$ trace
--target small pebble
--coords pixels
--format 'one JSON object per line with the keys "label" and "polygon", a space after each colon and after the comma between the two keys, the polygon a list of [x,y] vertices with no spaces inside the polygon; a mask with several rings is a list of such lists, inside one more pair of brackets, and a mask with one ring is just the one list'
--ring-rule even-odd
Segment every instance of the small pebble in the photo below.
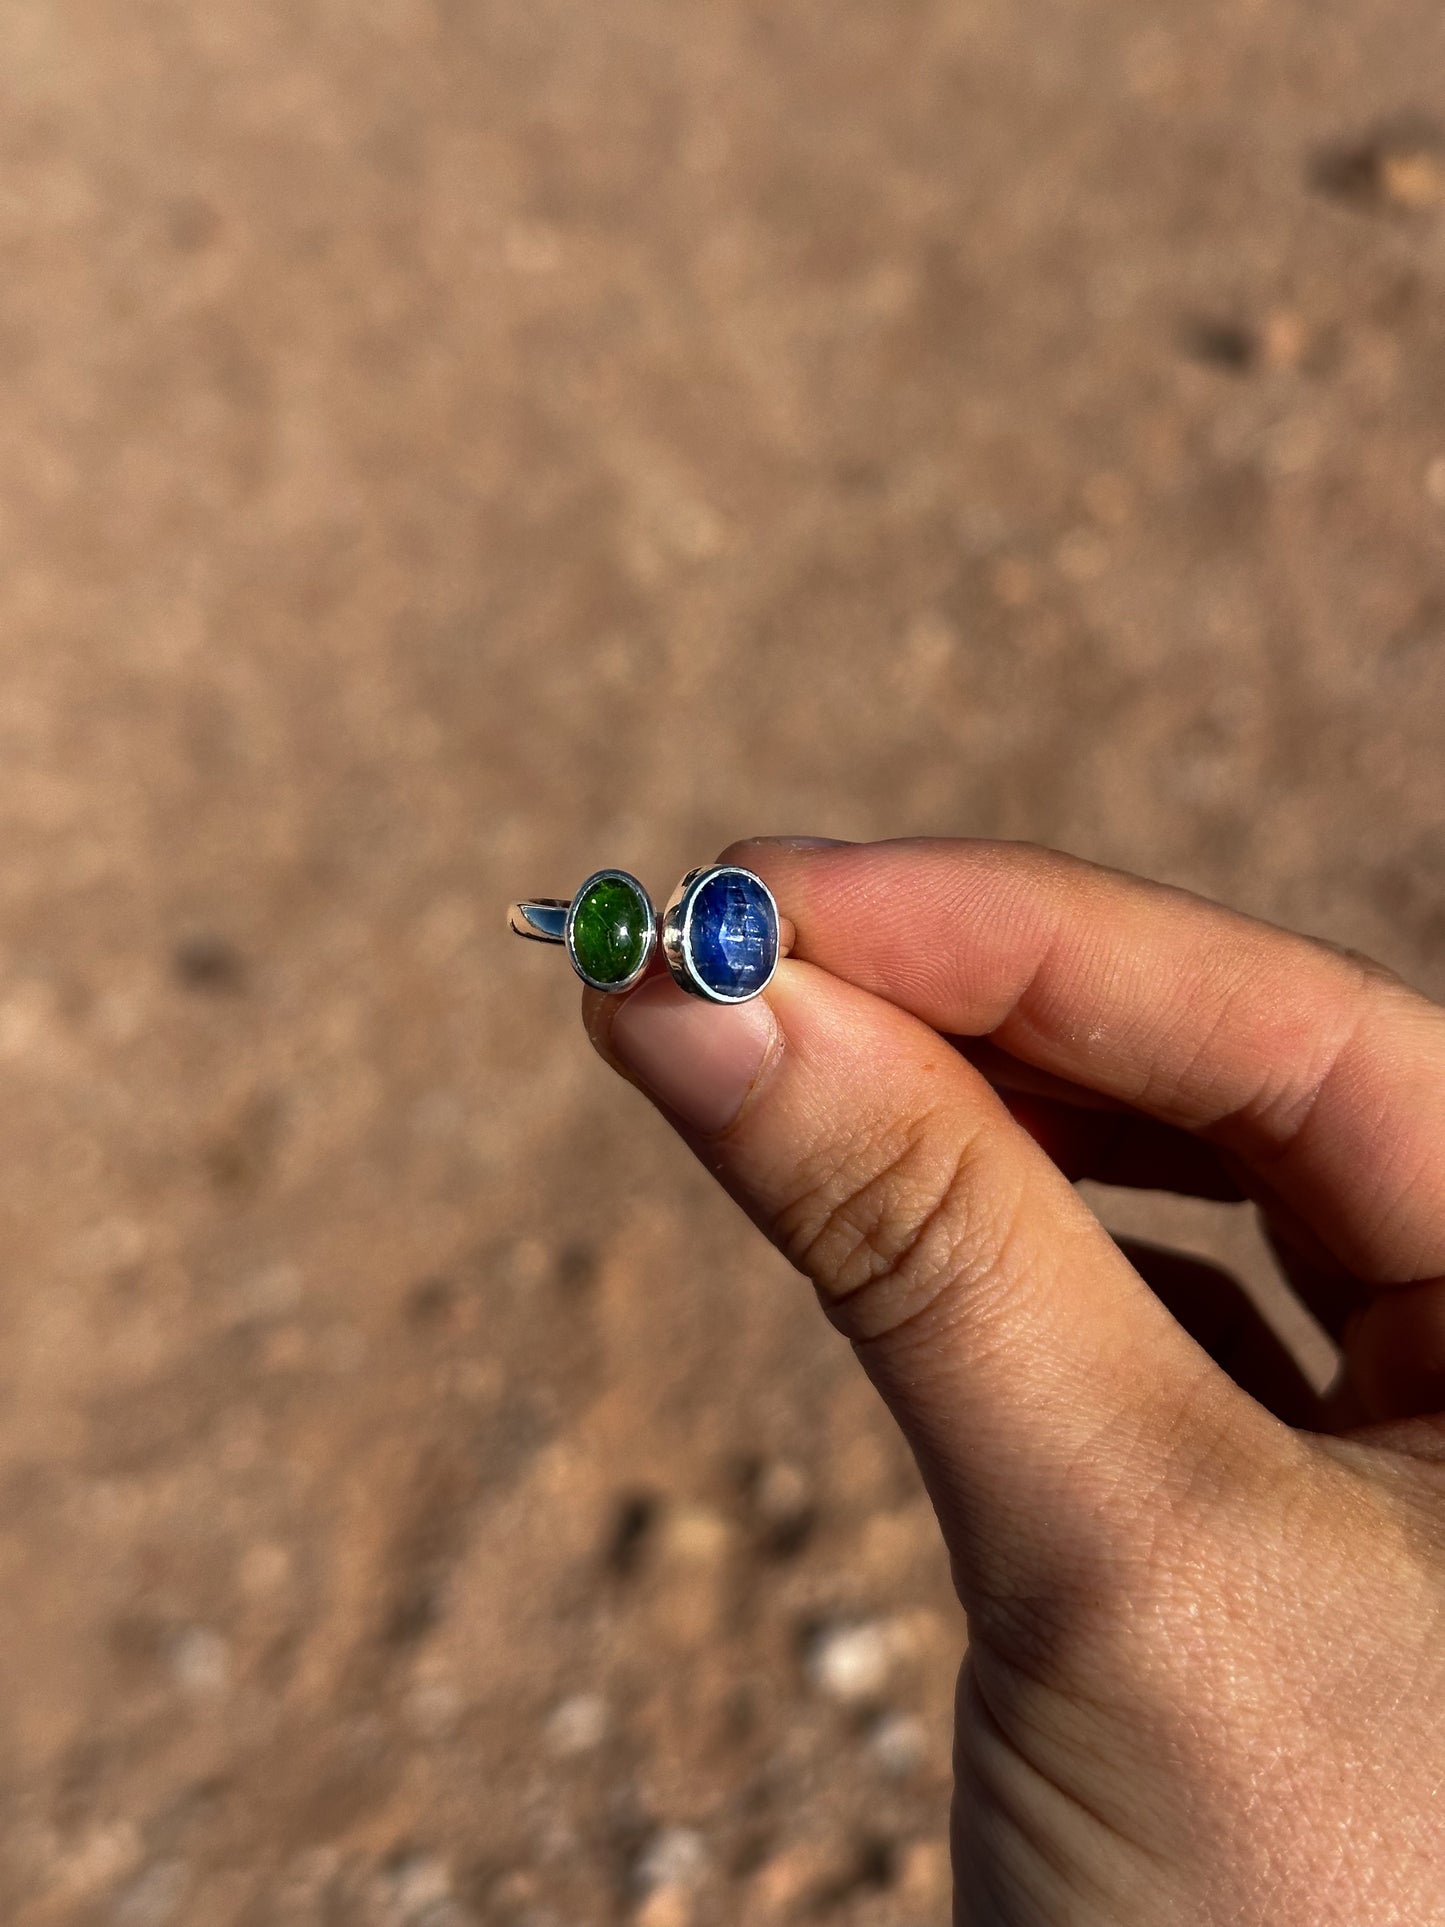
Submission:
{"label": "small pebble", "polygon": [[1316,184],[1326,192],[1355,201],[1393,207],[1405,213],[1422,213],[1445,207],[1445,148],[1438,128],[1410,130],[1399,128],[1372,138],[1362,146],[1342,148],[1322,156],[1315,173]]}
{"label": "small pebble", "polygon": [[923,1722],[914,1715],[891,1713],[883,1716],[872,1727],[867,1737],[868,1752],[874,1763],[885,1776],[894,1779],[906,1779],[922,1764],[927,1752],[927,1734]]}
{"label": "small pebble", "polygon": [[388,1868],[385,1883],[388,1918],[402,1927],[433,1927],[433,1916],[450,1902],[453,1887],[450,1871],[440,1857],[424,1853],[409,1853]]}
{"label": "small pebble", "polygon": [[1423,211],[1445,205],[1445,158],[1431,145],[1406,143],[1383,150],[1378,158],[1378,175],[1381,192],[1385,199],[1400,207],[1413,211]]}
{"label": "small pebble", "polygon": [[900,1896],[911,1905],[931,1910],[944,1904],[950,1888],[950,1869],[949,1850],[945,1840],[931,1838],[912,1841],[902,1852],[897,1871],[897,1885]]}
{"label": "small pebble", "polygon": [[546,1722],[545,1739],[550,1752],[557,1758],[573,1758],[594,1750],[605,1737],[610,1723],[608,1706],[604,1698],[595,1692],[574,1695],[558,1703]]}
{"label": "small pebble", "polygon": [[888,1682],[899,1648],[897,1629],[892,1622],[877,1620],[823,1627],[813,1638],[804,1657],[808,1678],[818,1692],[842,1705],[859,1705],[877,1698]]}
{"label": "small pebble", "polygon": [[701,1832],[685,1827],[672,1827],[658,1830],[645,1844],[632,1867],[632,1883],[638,1894],[647,1895],[662,1889],[686,1889],[695,1886],[705,1874],[708,1864],[707,1846]]}
{"label": "small pebble", "polygon": [[759,1522],[774,1532],[792,1530],[798,1521],[809,1516],[813,1506],[813,1489],[807,1473],[795,1464],[785,1460],[771,1460],[758,1469],[750,1487],[751,1506]]}
{"label": "small pebble", "polygon": [[230,1681],[230,1646],[224,1638],[211,1629],[191,1626],[178,1634],[171,1649],[170,1661],[173,1674],[183,1690],[199,1698],[214,1698],[224,1693]]}
{"label": "small pebble", "polygon": [[837,1853],[816,1841],[802,1841],[787,1847],[763,1863],[754,1875],[748,1891],[747,1919],[774,1920],[791,1919],[810,1893],[822,1891],[837,1881]]}
{"label": "small pebble", "polygon": [[732,1533],[727,1521],[716,1512],[703,1506],[676,1506],[668,1514],[663,1525],[662,1540],[664,1552],[685,1565],[711,1566],[725,1558],[731,1546]]}
{"label": "small pebble", "polygon": [[742,1503],[742,1517],[754,1545],[768,1558],[787,1559],[800,1552],[809,1540],[818,1518],[817,1496],[812,1479],[805,1469],[787,1459],[750,1459],[740,1467],[739,1492]]}

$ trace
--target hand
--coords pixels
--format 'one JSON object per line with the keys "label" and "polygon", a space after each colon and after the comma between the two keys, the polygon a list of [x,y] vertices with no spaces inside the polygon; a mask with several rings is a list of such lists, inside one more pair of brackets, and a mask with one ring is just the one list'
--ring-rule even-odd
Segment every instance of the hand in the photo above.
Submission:
{"label": "hand", "polygon": [[[589,999],[586,1015],[597,1047],[651,1095],[710,1169],[816,1288],[910,1440],[939,1517],[971,1633],[957,1701],[954,1919],[971,1927],[1425,1927],[1445,1913],[1445,1013],[1374,964],[1191,897],[1024,845],[928,842],[816,848],[786,842],[740,844],[727,856],[762,873],[797,928],[796,947],[764,999],[729,1009],[703,1005],[654,980],[625,1000]],[[1070,1186],[1079,1177],[1257,1202],[1290,1280],[1343,1350],[1339,1392],[1317,1400],[1223,1275],[1182,1260],[1132,1264]]]}

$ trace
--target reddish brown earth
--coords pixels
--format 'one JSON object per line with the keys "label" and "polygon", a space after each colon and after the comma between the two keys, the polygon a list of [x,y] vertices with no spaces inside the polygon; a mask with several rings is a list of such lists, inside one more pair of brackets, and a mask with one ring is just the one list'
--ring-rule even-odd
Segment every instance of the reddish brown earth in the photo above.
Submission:
{"label": "reddish brown earth", "polygon": [[[0,1917],[12,1927],[685,1927],[801,1921],[919,1927],[945,1919],[948,1693],[963,1634],[912,1467],[805,1292],[584,1045],[563,960],[504,935],[504,902],[624,863],[660,891],[739,832],[952,832],[1036,838],[1198,888],[1375,952],[1437,993],[1445,986],[1445,161],[1436,124],[1445,24],[1438,0],[693,0],[8,1],[0,21],[0,811],[0,1187]],[[1115,1219],[1247,1251],[1229,1211],[1112,1200]]]}

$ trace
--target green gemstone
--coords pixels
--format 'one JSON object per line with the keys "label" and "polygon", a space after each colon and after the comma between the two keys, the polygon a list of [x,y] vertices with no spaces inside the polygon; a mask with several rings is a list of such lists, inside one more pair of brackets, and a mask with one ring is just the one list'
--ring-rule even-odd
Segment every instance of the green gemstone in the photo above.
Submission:
{"label": "green gemstone", "polygon": [[583,973],[596,983],[610,985],[623,983],[635,973],[645,957],[652,912],[648,903],[636,888],[615,878],[604,878],[588,886],[577,900],[571,923],[572,954]]}

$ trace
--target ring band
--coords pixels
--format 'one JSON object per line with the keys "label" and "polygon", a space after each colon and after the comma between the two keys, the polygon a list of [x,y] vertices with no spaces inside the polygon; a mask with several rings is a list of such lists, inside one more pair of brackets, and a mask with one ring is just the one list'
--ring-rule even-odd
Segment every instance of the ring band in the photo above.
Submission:
{"label": "ring band", "polygon": [[551,898],[519,900],[509,907],[510,929],[525,939],[564,946],[575,971],[587,986],[607,994],[629,991],[647,974],[659,942],[673,978],[686,993],[716,1004],[742,1004],[763,992],[795,939],[793,924],[781,917],[771,891],[755,873],[737,866],[715,865],[689,871],[674,892],[661,919],[642,884],[627,871],[602,870],[589,877],[570,900]]}
{"label": "ring band", "polygon": [[656,908],[641,882],[625,871],[603,870],[588,878],[573,898],[564,923],[564,942],[576,972],[591,989],[620,993],[631,988],[645,976],[659,938]]}
{"label": "ring band", "polygon": [[598,871],[584,881],[569,903],[558,899],[525,900],[511,904],[508,921],[513,932],[532,940],[564,945],[577,976],[593,990],[616,994],[633,988],[647,972],[658,942],[658,920],[655,906],[642,884],[628,872],[613,869]]}
{"label": "ring band", "polygon": [[568,900],[553,899],[515,901],[509,908],[509,926],[514,934],[531,940],[554,944],[565,943],[565,924],[570,905]]}

